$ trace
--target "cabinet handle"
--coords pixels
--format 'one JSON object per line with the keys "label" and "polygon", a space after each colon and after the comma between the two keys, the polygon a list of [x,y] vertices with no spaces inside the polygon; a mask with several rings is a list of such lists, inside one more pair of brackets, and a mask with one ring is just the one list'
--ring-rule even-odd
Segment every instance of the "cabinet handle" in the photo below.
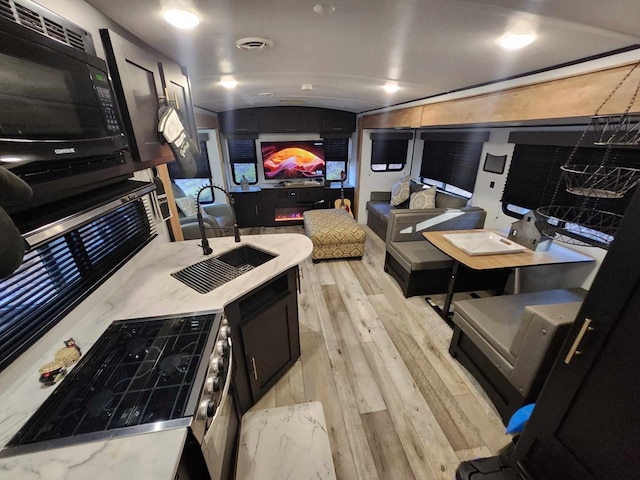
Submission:
{"label": "cabinet handle", "polygon": [[256,381],[258,380],[256,364],[255,359],[253,356],[251,359],[253,371],[254,378]]}
{"label": "cabinet handle", "polygon": [[563,362],[568,365],[571,361],[575,355],[580,355],[584,352],[577,350],[583,338],[587,331],[592,331],[596,329],[591,326],[592,320],[588,318],[586,318],[568,353]]}
{"label": "cabinet handle", "polygon": [[256,203],[255,208],[255,213],[257,217],[258,215],[258,207]]}

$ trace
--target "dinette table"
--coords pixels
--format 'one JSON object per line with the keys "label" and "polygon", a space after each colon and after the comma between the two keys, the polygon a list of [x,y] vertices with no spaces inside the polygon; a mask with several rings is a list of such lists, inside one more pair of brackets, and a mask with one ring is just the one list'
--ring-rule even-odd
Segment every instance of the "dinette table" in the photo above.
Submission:
{"label": "dinette table", "polygon": [[[429,305],[451,326],[450,309],[459,275],[463,273],[464,269],[460,269],[460,264],[474,271],[485,271],[508,270],[545,265],[587,262],[594,262],[593,258],[564,246],[556,242],[552,242],[548,250],[540,251],[534,251],[525,247],[517,251],[512,252],[505,248],[508,253],[493,254],[479,251],[474,253],[472,249],[468,249],[472,254],[466,252],[454,244],[451,239],[455,237],[460,239],[465,234],[492,234],[498,237],[500,242],[506,247],[514,247],[518,245],[511,241],[499,230],[477,229],[473,230],[437,231],[422,232],[423,237],[452,259],[454,264],[444,304],[442,310],[430,297],[426,299]],[[494,289],[500,294],[504,289],[507,277],[505,274],[503,285],[487,285],[488,289]],[[477,235],[478,239],[484,235]]]}

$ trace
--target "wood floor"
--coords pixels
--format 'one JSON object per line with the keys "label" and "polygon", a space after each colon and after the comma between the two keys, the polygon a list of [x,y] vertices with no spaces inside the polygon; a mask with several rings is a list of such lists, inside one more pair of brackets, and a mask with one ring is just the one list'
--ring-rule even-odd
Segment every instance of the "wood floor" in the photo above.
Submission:
{"label": "wood floor", "polygon": [[[510,441],[495,411],[476,382],[447,352],[452,331],[426,303],[423,296],[405,299],[395,281],[383,271],[384,243],[367,227],[366,253],[362,260],[336,260],[313,264],[309,258],[301,267],[302,283],[299,302],[301,357],[295,365],[252,409],[260,409],[312,401],[323,402],[337,478],[341,480],[364,479],[433,479],[452,480],[460,460],[493,455]],[[262,230],[262,233],[304,232],[301,226]]]}

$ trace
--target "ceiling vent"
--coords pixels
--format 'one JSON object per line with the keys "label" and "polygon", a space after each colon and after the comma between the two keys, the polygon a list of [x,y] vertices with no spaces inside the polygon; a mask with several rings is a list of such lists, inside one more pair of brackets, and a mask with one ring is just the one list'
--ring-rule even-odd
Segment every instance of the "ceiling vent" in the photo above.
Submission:
{"label": "ceiling vent", "polygon": [[236,45],[238,49],[245,50],[266,50],[272,47],[274,43],[272,40],[266,38],[258,37],[246,37],[240,39],[236,41]]}
{"label": "ceiling vent", "polygon": [[282,104],[297,105],[306,103],[304,102],[306,101],[299,99],[283,99],[278,101],[280,102],[278,103]]}

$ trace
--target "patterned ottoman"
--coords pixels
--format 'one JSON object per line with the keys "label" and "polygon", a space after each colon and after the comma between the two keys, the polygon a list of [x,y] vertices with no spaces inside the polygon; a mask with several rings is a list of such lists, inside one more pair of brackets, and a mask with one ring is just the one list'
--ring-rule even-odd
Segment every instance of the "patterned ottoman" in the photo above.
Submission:
{"label": "patterned ottoman", "polygon": [[303,212],[306,235],[312,240],[313,245],[312,260],[363,257],[366,236],[363,228],[345,211],[341,209],[317,209]]}

